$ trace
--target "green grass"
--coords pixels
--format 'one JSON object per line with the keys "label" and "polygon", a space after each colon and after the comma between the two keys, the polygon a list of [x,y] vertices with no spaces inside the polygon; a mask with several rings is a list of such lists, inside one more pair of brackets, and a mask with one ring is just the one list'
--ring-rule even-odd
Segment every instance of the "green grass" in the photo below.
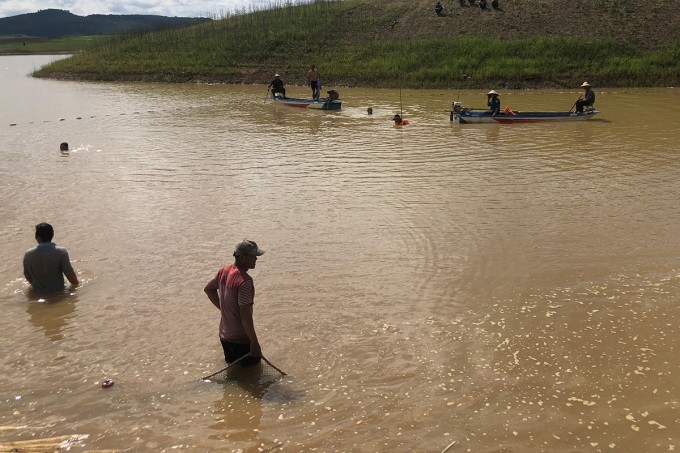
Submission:
{"label": "green grass", "polygon": [[70,36],[72,37],[56,38],[16,37],[0,37],[0,54],[4,55],[17,54],[42,54],[65,53],[74,53],[93,48],[105,38],[101,36]]}
{"label": "green grass", "polygon": [[[193,81],[267,83],[274,72],[279,72],[286,83],[303,83],[310,62],[320,67],[326,85],[397,86],[420,88],[505,86],[519,88],[541,86],[577,86],[586,79],[599,86],[640,86],[677,84],[680,80],[680,42],[655,50],[644,50],[620,40],[565,37],[546,37],[531,39],[499,39],[467,37],[403,40],[390,35],[390,25],[404,14],[404,5],[394,4],[379,11],[371,11],[372,4],[355,0],[340,1],[334,0],[301,5],[287,3],[275,4],[273,10],[246,12],[189,28],[111,37],[97,42],[87,51],[50,64],[33,74],[39,77],[67,77],[98,80],[139,80],[176,82]],[[626,0],[601,1],[603,5],[625,6]]]}

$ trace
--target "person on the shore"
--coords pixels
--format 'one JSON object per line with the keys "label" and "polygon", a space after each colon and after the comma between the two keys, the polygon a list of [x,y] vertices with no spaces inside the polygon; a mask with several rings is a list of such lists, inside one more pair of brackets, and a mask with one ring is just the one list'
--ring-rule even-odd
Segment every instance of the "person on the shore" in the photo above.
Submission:
{"label": "person on the shore", "polygon": [[580,86],[585,89],[583,94],[576,102],[576,113],[583,113],[585,107],[592,107],[595,101],[595,93],[593,90],[591,85],[586,81]]}
{"label": "person on the shore", "polygon": [[499,94],[494,90],[487,93],[487,104],[489,107],[489,112],[493,117],[500,112],[501,107],[501,103],[499,98]]}
{"label": "person on the shore", "polygon": [[52,240],[54,233],[53,227],[47,223],[39,223],[35,228],[35,239],[39,244],[25,253],[23,261],[23,269],[25,278],[34,289],[42,291],[51,291],[65,288],[64,275],[68,280],[75,289],[80,283],[71,264],[68,252],[62,247],[58,247]]}
{"label": "person on the shore", "polygon": [[320,76],[319,72],[316,68],[315,65],[311,65],[311,69],[308,73],[308,83],[312,90],[312,98],[315,100],[319,100],[320,96]]}
{"label": "person on the shore", "polygon": [[216,275],[207,284],[204,289],[209,299],[221,312],[219,335],[224,353],[225,360],[229,365],[250,352],[250,356],[241,361],[242,366],[249,366],[259,363],[262,355],[253,320],[253,310],[255,289],[252,277],[246,271],[255,268],[257,257],[266,253],[254,241],[244,240],[237,245],[233,254],[235,258],[234,264],[228,265],[220,269]]}
{"label": "person on the shore", "polygon": [[443,14],[443,9],[444,9],[440,1],[437,1],[435,5],[435,11],[437,16],[442,16]]}
{"label": "person on the shore", "polygon": [[286,97],[286,92],[283,81],[280,79],[280,75],[278,73],[274,75],[274,79],[269,83],[268,89],[271,88],[272,97],[276,97],[278,94],[284,98]]}

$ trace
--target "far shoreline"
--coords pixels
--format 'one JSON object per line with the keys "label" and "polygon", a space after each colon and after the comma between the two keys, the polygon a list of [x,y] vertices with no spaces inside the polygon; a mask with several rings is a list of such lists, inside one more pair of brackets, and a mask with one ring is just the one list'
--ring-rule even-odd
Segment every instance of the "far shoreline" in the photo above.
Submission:
{"label": "far shoreline", "polygon": [[[63,71],[54,71],[42,76],[36,75],[40,69],[31,74],[32,77],[66,81],[91,82],[114,82],[188,84],[239,85],[266,85],[270,70],[264,69],[254,74],[250,74],[246,77],[229,77],[222,74],[211,74],[197,75],[178,72],[137,74],[133,73],[122,74],[78,73]],[[567,83],[557,83],[553,80],[538,81],[535,77],[532,81],[520,80],[500,80],[495,83],[483,80],[478,82],[468,81],[459,85],[449,85],[449,87],[401,85],[386,83],[349,83],[345,80],[338,83],[326,82],[327,86],[346,88],[355,88],[396,89],[400,88],[417,90],[458,89],[485,89],[492,85],[498,89],[517,91],[525,91],[545,89],[559,90],[564,89],[578,89],[575,85]],[[71,56],[85,52],[82,50],[73,50],[69,51],[48,51],[0,52],[0,57],[7,56]],[[640,85],[630,84],[619,84],[601,85],[594,83],[595,89],[675,89],[679,84]],[[298,87],[305,87],[303,84],[288,83],[287,86]]]}
{"label": "far shoreline", "polygon": [[[235,78],[227,79],[217,76],[183,76],[175,74],[147,74],[141,75],[129,74],[118,77],[98,77],[93,74],[89,77],[81,77],[76,74],[57,72],[41,78],[66,81],[91,82],[114,82],[149,83],[227,85],[267,85],[268,82],[261,82]],[[345,88],[381,89],[390,89],[429,90],[486,89],[492,85],[497,89],[516,91],[528,91],[545,89],[556,90],[579,90],[579,86],[564,84],[528,82],[501,82],[494,84],[483,82],[478,84],[470,83],[463,85],[444,87],[416,86],[405,86],[377,84],[356,84],[326,83],[327,86]],[[650,85],[646,86],[632,85],[605,85],[601,86],[594,84],[596,90],[607,89],[676,89],[675,85]],[[286,87],[307,87],[302,84],[288,83]]]}

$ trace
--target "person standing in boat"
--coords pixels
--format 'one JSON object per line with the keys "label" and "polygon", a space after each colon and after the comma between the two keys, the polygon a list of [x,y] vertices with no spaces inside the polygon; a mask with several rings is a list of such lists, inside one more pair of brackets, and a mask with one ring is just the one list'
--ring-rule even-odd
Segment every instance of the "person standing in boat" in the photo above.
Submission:
{"label": "person standing in boat", "polygon": [[592,107],[595,101],[595,93],[593,90],[591,85],[586,81],[580,86],[585,90],[583,95],[576,101],[576,113],[583,113],[585,107]]}
{"label": "person standing in boat", "polygon": [[271,88],[272,97],[276,97],[278,94],[284,98],[286,97],[286,92],[283,81],[280,78],[280,74],[276,73],[273,80],[269,83],[268,89]]}
{"label": "person standing in boat", "polygon": [[500,113],[501,107],[501,103],[499,98],[499,94],[494,90],[487,93],[487,104],[489,107],[489,113],[494,116]]}
{"label": "person standing in boat", "polygon": [[319,100],[320,96],[320,75],[318,71],[315,66],[316,65],[311,65],[311,69],[308,73],[308,83],[312,90],[312,98],[315,100]]}

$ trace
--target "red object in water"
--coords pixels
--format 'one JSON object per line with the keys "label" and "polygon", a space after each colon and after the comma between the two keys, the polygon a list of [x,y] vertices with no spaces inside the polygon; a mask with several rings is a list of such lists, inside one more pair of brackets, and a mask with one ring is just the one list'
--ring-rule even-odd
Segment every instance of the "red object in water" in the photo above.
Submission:
{"label": "red object in water", "polygon": [[102,388],[109,388],[113,386],[114,384],[114,382],[112,380],[108,379],[106,380],[104,380],[101,384]]}

